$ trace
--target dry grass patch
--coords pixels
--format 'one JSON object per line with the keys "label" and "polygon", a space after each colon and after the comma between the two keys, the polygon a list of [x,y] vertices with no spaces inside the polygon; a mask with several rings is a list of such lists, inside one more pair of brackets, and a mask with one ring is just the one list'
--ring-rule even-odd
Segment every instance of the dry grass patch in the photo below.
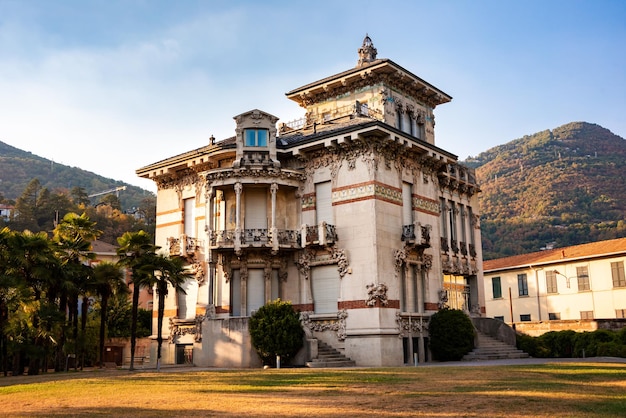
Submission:
{"label": "dry grass patch", "polygon": [[5,416],[193,416],[222,416],[285,417],[289,416],[350,417],[402,417],[417,416],[440,417],[616,417],[626,415],[626,364],[555,363],[529,366],[416,367],[377,369],[305,369],[160,372],[101,371],[6,378],[0,378],[0,403]]}

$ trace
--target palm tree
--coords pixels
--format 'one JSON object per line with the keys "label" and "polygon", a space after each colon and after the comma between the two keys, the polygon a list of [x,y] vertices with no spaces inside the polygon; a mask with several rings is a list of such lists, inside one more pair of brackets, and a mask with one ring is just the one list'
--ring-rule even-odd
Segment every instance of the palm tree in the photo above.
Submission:
{"label": "palm tree", "polygon": [[180,257],[169,257],[162,255],[157,255],[155,262],[156,272],[155,277],[155,281],[158,298],[157,336],[158,347],[157,350],[157,371],[160,371],[161,349],[163,340],[162,335],[162,330],[165,305],[165,301],[170,285],[178,292],[186,293],[181,285],[192,275],[190,271],[186,269],[185,260]]}
{"label": "palm tree", "polygon": [[125,283],[123,274],[119,267],[112,263],[103,262],[95,266],[93,270],[93,279],[92,286],[100,297],[100,321],[99,344],[99,364],[102,369],[104,362],[104,350],[105,332],[107,317],[108,302],[110,297],[115,294],[124,294],[128,293],[128,289]]}
{"label": "palm tree", "polygon": [[130,371],[134,370],[134,360],[136,343],[137,323],[138,310],[140,291],[141,288],[150,286],[154,275],[154,268],[153,263],[156,252],[159,247],[154,245],[149,234],[142,230],[137,232],[127,232],[118,238],[119,247],[117,251],[119,258],[118,265],[131,269],[133,289],[132,317],[131,322],[131,361],[129,369]]}
{"label": "palm tree", "polygon": [[[79,297],[82,293],[81,334],[83,341],[85,336],[87,310],[89,301],[89,278],[92,274],[91,267],[84,262],[95,259],[95,255],[92,251],[92,243],[102,232],[96,228],[96,223],[90,220],[88,216],[84,213],[80,215],[70,212],[65,215],[62,220],[55,228],[53,232],[53,238],[57,246],[67,279],[63,283],[60,290],[59,310],[65,314],[67,307],[67,301],[69,296],[69,318],[73,326],[74,343],[76,344],[78,337],[78,303]],[[56,360],[56,370],[62,369],[64,357],[63,348],[66,340],[64,331],[60,338],[60,342]],[[81,346],[81,369],[84,362],[84,340]]]}
{"label": "palm tree", "polygon": [[[50,240],[45,232],[35,233],[25,231],[21,233],[17,232],[10,233],[7,240],[7,265],[4,273],[15,279],[22,285],[29,289],[30,297],[33,302],[34,309],[28,311],[31,315],[30,321],[32,334],[26,339],[33,344],[34,352],[30,359],[28,374],[38,374],[45,356],[45,350],[51,338],[50,329],[53,324],[47,321],[41,322],[42,317],[51,318],[47,313],[57,281],[60,276],[60,262],[53,249]],[[49,299],[47,304],[44,298]]]}

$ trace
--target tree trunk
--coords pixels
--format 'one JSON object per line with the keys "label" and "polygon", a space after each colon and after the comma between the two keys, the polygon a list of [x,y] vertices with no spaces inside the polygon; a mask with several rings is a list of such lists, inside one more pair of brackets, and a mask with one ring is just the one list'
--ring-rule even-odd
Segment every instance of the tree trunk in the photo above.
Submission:
{"label": "tree trunk", "polygon": [[134,371],[134,360],[136,344],[136,337],[138,314],[138,307],[139,303],[140,289],[139,285],[135,284],[133,286],[132,316],[131,323],[131,355],[129,371]]}
{"label": "tree trunk", "polygon": [[99,341],[99,350],[100,368],[104,367],[104,357],[105,333],[107,314],[107,310],[109,295],[105,292],[102,293],[101,306],[100,324]]}
{"label": "tree trunk", "polygon": [[162,329],[164,313],[165,297],[164,292],[158,290],[158,304],[157,337],[157,341],[158,345],[157,350],[157,371],[160,371],[161,354],[162,342],[163,341],[162,334]]}

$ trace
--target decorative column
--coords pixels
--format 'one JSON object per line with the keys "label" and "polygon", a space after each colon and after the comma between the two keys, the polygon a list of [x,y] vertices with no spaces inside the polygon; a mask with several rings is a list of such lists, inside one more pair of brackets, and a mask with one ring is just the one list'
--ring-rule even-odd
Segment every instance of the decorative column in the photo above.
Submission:
{"label": "decorative column", "polygon": [[236,199],[235,224],[235,228],[234,249],[236,254],[239,254],[241,250],[241,197],[243,187],[240,182],[236,182],[234,186],[235,193]]}
{"label": "decorative column", "polygon": [[272,248],[275,253],[279,250],[279,243],[278,234],[276,226],[276,196],[278,188],[277,183],[272,183],[270,187],[271,195],[271,223],[270,232],[272,239]]}

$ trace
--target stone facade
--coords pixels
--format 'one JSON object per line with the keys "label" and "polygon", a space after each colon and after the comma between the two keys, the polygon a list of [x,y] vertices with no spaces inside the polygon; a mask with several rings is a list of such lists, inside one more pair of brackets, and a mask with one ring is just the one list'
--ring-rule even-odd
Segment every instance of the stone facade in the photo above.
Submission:
{"label": "stone facade", "polygon": [[164,362],[184,362],[179,353],[192,351],[193,363],[200,366],[257,367],[261,363],[251,347],[247,330],[247,318],[268,300],[288,300],[300,311],[308,342],[296,360],[302,364],[316,354],[316,340],[326,342],[363,366],[397,366],[411,361],[414,351],[422,361],[427,359],[428,316],[445,306],[462,309],[477,315],[485,314],[477,194],[479,190],[472,170],[459,164],[455,155],[434,146],[434,107],[452,100],[450,96],[387,59],[379,59],[370,37],[365,37],[356,67],[286,93],[306,110],[303,120],[277,124],[279,118],[257,109],[236,116],[235,136],[170,158],[137,170],[139,176],[155,180],[158,187],[156,243],[174,255],[185,257],[196,276],[185,285],[186,294],[171,293],[166,303],[166,321],[170,321],[170,344],[165,346]]}

